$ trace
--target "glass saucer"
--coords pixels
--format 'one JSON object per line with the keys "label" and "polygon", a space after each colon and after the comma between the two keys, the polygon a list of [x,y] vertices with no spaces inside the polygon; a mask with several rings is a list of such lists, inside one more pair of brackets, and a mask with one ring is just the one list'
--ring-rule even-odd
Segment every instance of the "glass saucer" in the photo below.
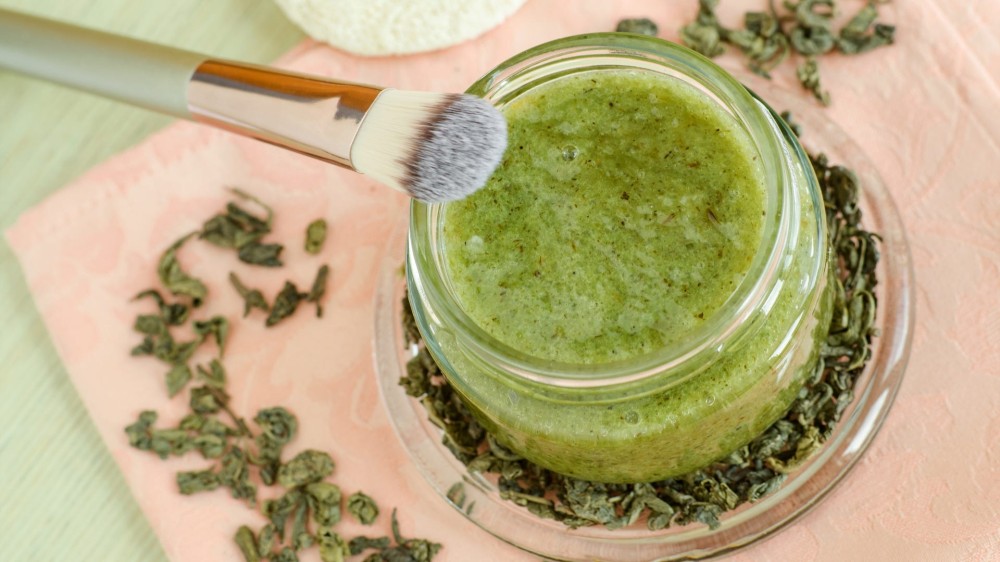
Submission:
{"label": "glass saucer", "polygon": [[[778,491],[752,504],[745,504],[723,516],[716,531],[698,523],[653,532],[640,525],[612,531],[600,526],[570,529],[558,522],[537,517],[521,507],[501,499],[492,480],[477,473],[470,473],[441,443],[441,431],[429,421],[422,404],[406,395],[398,382],[415,350],[405,347],[401,324],[401,303],[405,290],[405,278],[401,274],[406,242],[406,216],[401,217],[384,255],[375,306],[375,356],[377,377],[383,401],[399,439],[431,487],[475,524],[507,543],[548,559],[571,561],[657,561],[701,559],[737,549],[781,531],[828,495],[857,462],[880,428],[899,389],[909,354],[913,323],[914,289],[911,261],[903,227],[894,204],[873,163],[841,129],[829,120],[804,91],[789,92],[761,79],[747,76],[744,80],[758,96],[779,111],[789,110],[804,130],[803,143],[809,151],[824,152],[832,162],[846,165],[857,173],[863,190],[860,196],[864,227],[882,236],[877,291],[879,336],[873,339],[871,358],[855,386],[855,401],[848,406],[830,438],[818,452],[791,474]],[[447,499],[446,492],[457,482],[465,482],[465,510]]]}

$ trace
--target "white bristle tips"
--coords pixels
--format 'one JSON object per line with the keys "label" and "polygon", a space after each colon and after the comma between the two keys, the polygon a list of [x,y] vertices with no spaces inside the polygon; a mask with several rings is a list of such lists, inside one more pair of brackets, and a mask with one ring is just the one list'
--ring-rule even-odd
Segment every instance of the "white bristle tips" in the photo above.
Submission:
{"label": "white bristle tips", "polygon": [[507,144],[506,122],[498,110],[484,100],[467,94],[443,94],[386,90],[379,97],[366,116],[351,151],[352,162],[357,170],[424,202],[436,203],[462,199],[484,186],[501,160]]}

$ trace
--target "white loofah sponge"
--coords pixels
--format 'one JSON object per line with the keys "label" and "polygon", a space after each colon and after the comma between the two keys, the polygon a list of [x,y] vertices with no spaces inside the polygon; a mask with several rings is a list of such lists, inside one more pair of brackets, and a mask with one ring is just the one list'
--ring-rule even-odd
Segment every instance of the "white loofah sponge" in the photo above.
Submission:
{"label": "white loofah sponge", "polygon": [[288,17],[312,37],[336,47],[361,55],[382,55],[415,53],[448,47],[475,37],[498,25],[520,7],[526,0],[275,0]]}

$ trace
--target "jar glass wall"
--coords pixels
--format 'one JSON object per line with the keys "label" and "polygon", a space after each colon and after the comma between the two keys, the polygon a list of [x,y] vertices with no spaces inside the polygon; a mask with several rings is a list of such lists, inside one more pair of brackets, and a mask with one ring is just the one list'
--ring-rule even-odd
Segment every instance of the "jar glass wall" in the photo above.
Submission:
{"label": "jar glass wall", "polygon": [[448,219],[448,205],[412,204],[407,259],[407,282],[414,314],[427,346],[447,378],[482,424],[506,446],[539,465],[574,477],[605,482],[641,482],[658,480],[700,468],[750,441],[784,413],[813,369],[829,320],[828,263],[822,201],[808,160],[792,134],[723,70],[688,50],[655,39],[615,34],[597,34],[563,39],[538,47],[508,60],[469,89],[501,109],[562,79],[625,70],[659,75],[683,82],[729,114],[750,141],[763,178],[765,209],[759,242],[745,276],[722,306],[681,339],[621,361],[578,363],[534,357],[502,342],[484,330],[465,312],[448,269],[444,229]]}

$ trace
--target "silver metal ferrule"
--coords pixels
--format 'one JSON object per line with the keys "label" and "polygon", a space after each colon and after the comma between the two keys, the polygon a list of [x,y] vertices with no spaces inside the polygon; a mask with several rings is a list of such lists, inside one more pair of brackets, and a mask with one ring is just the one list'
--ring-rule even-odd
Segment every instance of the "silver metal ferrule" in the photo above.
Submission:
{"label": "silver metal ferrule", "polygon": [[351,147],[366,113],[382,90],[378,87],[335,81],[248,64],[217,60],[207,60],[199,65],[190,79],[187,91],[188,109],[193,120],[257,139],[354,170],[350,159]]}

